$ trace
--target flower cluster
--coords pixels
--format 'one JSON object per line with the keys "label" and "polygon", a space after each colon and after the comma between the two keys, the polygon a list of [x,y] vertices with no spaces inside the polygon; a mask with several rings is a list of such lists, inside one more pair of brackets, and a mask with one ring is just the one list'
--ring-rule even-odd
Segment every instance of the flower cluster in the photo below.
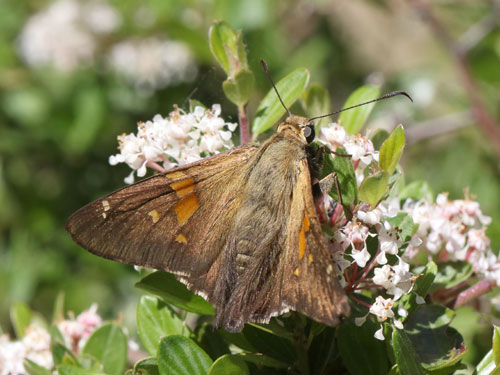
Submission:
{"label": "flower cluster", "polygon": [[[418,201],[408,200],[401,207],[399,198],[386,199],[373,209],[363,205],[358,207],[350,221],[335,219],[334,238],[330,241],[336,264],[336,272],[343,286],[348,290],[352,291],[351,298],[367,308],[381,322],[391,319],[397,328],[402,328],[402,322],[395,317],[405,318],[408,313],[398,303],[401,297],[411,292],[418,276],[410,272],[410,261],[419,251],[424,250],[437,261],[466,261],[471,263],[476,274],[497,283],[500,283],[500,260],[491,250],[489,240],[485,234],[486,228],[491,219],[483,214],[477,202],[468,197],[464,200],[449,201],[446,194],[440,194],[434,204],[423,200]],[[321,129],[319,140],[333,150],[341,147],[351,156],[355,170],[358,187],[367,175],[368,168],[378,161],[378,152],[374,151],[372,142],[360,135],[349,136],[340,124],[332,124]],[[402,238],[400,229],[395,224],[394,218],[402,215],[409,216],[418,229],[412,238]],[[356,297],[356,292],[380,287],[388,298],[379,295],[371,305]],[[376,237],[378,245],[375,253],[368,251],[368,237]],[[379,339],[383,339],[382,327],[374,336]],[[362,324],[367,316],[355,319],[357,324]],[[424,303],[423,297],[416,295],[416,303]]]}
{"label": "flower cluster", "polygon": [[378,161],[378,152],[374,150],[373,143],[365,137],[359,134],[353,136],[349,136],[344,128],[338,123],[331,123],[329,126],[321,128],[318,140],[329,147],[333,151],[340,147],[344,148],[347,153],[351,156],[355,170],[358,186],[362,182],[365,176],[364,173],[365,168],[373,162],[371,161]]}
{"label": "flower cluster", "polygon": [[110,67],[114,71],[122,75],[134,85],[135,87],[144,92],[149,92],[169,86],[192,80],[195,77],[197,70],[192,54],[188,46],[182,42],[162,40],[155,38],[148,38],[141,40],[129,40],[123,41],[113,46],[108,57]]}
{"label": "flower cluster", "polygon": [[102,1],[80,2],[76,0],[58,0],[30,18],[24,27],[18,39],[19,50],[20,54],[27,64],[34,66],[42,66],[49,65],[61,71],[70,71],[82,65],[93,61],[98,45],[98,36],[113,31],[120,23],[120,17],[114,8]]}
{"label": "flower cluster", "polygon": [[424,250],[437,261],[465,261],[471,264],[476,274],[500,284],[500,275],[499,260],[490,247],[490,240],[485,234],[487,227],[491,222],[491,218],[483,214],[478,203],[469,197],[463,200],[449,200],[446,194],[441,194],[436,197],[436,202],[432,203],[425,200],[416,201],[408,200],[402,209],[410,214],[415,223],[419,225],[416,235],[423,240],[419,246],[410,245],[407,250],[407,255],[413,258],[420,250]]}
{"label": "flower cluster", "polygon": [[175,166],[187,164],[229,148],[233,147],[231,137],[238,124],[226,122],[220,117],[221,110],[219,105],[213,105],[211,110],[198,106],[191,112],[187,113],[181,109],[177,108],[166,117],[156,115],[153,120],[138,124],[137,134],[122,135],[118,137],[120,153],[112,156],[108,159],[110,164],[126,163],[133,170],[125,180],[126,183],[132,183],[136,172],[138,177],[143,177],[147,171],[147,167],[163,172]]}
{"label": "flower cluster", "polygon": [[107,35],[116,30],[121,22],[120,14],[104,0],[57,0],[44,9],[29,18],[18,38],[19,54],[28,65],[36,67],[49,66],[60,71],[67,72],[92,63],[100,57],[105,59],[110,70],[122,76],[142,93],[149,93],[168,86],[190,81],[195,77],[197,70],[193,55],[188,45],[181,42],[155,38],[133,39],[110,43],[111,37],[104,40],[103,36]]}
{"label": "flower cluster", "polygon": [[[8,335],[4,335],[0,336],[0,375],[23,375],[27,373],[24,367],[24,362],[26,359],[32,361],[38,365],[50,370],[53,368],[53,359],[50,346],[51,340],[49,332],[44,328],[38,325],[32,324],[26,328],[24,337],[16,342],[9,339]],[[56,325],[63,337],[67,347],[72,349],[75,354],[82,348],[92,332],[102,324],[102,319],[97,313],[97,305],[94,304],[87,310],[78,315],[76,318],[58,321]]]}

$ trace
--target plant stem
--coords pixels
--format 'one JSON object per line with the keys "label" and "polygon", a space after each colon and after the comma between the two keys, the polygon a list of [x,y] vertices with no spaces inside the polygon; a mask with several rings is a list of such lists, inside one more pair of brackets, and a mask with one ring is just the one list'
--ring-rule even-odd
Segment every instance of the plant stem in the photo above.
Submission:
{"label": "plant stem", "polygon": [[465,290],[459,293],[453,305],[456,308],[464,304],[470,300],[490,291],[494,285],[490,280],[483,279],[477,283]]}
{"label": "plant stem", "polygon": [[245,104],[246,105],[238,106],[238,114],[240,129],[240,141],[241,145],[243,145],[247,144],[250,140],[250,133],[247,114],[247,105]]}

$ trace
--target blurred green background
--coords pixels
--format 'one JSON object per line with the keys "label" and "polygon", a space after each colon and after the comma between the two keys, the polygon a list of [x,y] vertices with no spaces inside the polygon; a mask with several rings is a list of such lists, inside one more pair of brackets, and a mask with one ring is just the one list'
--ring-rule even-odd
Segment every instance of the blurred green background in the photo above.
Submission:
{"label": "blurred green background", "polygon": [[[116,135],[135,131],[137,121],[150,119],[156,114],[168,115],[174,104],[187,108],[190,97],[206,104],[221,103],[224,117],[237,122],[236,107],[225,99],[221,87],[225,76],[212,57],[207,44],[207,31],[214,20],[225,20],[235,29],[243,29],[251,69],[256,73],[260,98],[270,87],[259,65],[260,59],[266,59],[276,80],[298,67],[308,67],[313,82],[320,82],[330,90],[333,110],[339,108],[354,89],[365,83],[380,85],[383,91],[406,90],[416,99],[413,104],[399,97],[377,104],[369,126],[390,129],[402,122],[409,136],[403,164],[407,181],[426,179],[436,192],[448,191],[453,199],[463,198],[463,189],[469,187],[493,222],[489,229],[493,249],[500,249],[499,109],[500,71],[500,2],[491,0],[434,1],[429,5],[421,1],[345,0],[328,1],[206,0],[165,0],[75,1],[13,0],[0,3],[0,326],[9,331],[8,308],[15,301],[22,301],[49,317],[58,292],[65,292],[67,308],[78,312],[96,301],[106,319],[122,313],[127,324],[133,329],[137,293],[132,285],[140,279],[134,268],[98,258],[77,247],[63,229],[67,216],[86,203],[121,186],[129,171],[125,165],[110,167],[108,157],[116,152]],[[251,116],[258,102],[258,96],[249,105]]]}

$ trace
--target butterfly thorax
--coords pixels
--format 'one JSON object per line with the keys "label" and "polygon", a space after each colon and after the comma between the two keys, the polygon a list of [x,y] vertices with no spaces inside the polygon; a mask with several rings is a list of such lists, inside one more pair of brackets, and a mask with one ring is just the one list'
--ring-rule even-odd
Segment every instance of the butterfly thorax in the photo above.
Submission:
{"label": "butterfly thorax", "polygon": [[285,121],[279,124],[277,131],[277,134],[285,135],[284,134],[296,139],[305,144],[308,143],[303,133],[303,129],[309,124],[309,120],[304,117],[294,115],[290,115],[292,116],[287,117]]}

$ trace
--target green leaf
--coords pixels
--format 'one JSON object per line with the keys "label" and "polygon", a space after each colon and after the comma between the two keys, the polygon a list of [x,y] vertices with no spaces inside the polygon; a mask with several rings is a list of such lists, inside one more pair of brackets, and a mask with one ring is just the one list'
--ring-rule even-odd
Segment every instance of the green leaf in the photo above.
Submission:
{"label": "green leaf", "polygon": [[[318,83],[315,83],[310,85],[307,89],[302,95],[302,102],[305,112],[308,117],[313,117],[327,114],[331,112],[331,99],[327,89],[322,85]],[[316,129],[319,129],[320,127],[325,126],[330,122],[330,118],[325,118],[317,120],[316,125]]]}
{"label": "green leaf", "polygon": [[[346,130],[349,135],[353,135],[359,132],[364,125],[369,115],[373,109],[375,103],[372,103],[340,113],[338,121]],[[350,95],[342,108],[346,108],[351,106],[360,104],[377,98],[380,94],[380,88],[373,86],[367,85],[359,88]]]}
{"label": "green leaf", "polygon": [[365,178],[361,184],[359,188],[359,199],[362,201],[370,204],[372,208],[376,207],[377,205],[387,192],[389,179],[390,175],[387,171],[381,171],[374,175]]}
{"label": "green leaf", "polygon": [[352,375],[367,375],[371,374],[376,375],[386,374],[389,370],[389,365],[384,342],[374,338],[374,334],[379,327],[370,320],[366,320],[362,326],[358,327],[352,321],[346,320],[337,328],[337,335],[338,349],[344,365]]}
{"label": "green leaf", "polygon": [[255,81],[253,72],[249,70],[242,70],[237,72],[234,77],[229,77],[227,80],[223,82],[222,87],[225,94],[228,99],[235,104],[240,107],[245,105],[248,101],[254,89],[254,85]]}
{"label": "green leaf", "polygon": [[160,375],[159,371],[157,361],[155,357],[149,357],[139,361],[134,365],[133,372],[134,375]]}
{"label": "green leaf", "polygon": [[92,356],[102,363],[104,371],[111,375],[117,375],[123,373],[127,359],[127,350],[128,348],[127,339],[121,327],[112,323],[108,323],[98,328],[89,338],[81,352]]}
{"label": "green leaf", "polygon": [[379,155],[379,164],[381,168],[389,173],[389,175],[392,175],[396,168],[403,152],[405,144],[405,134],[402,126],[400,125],[394,129],[386,140],[382,145]]}
{"label": "green leaf", "polygon": [[166,302],[184,310],[204,315],[213,315],[215,310],[212,305],[201,297],[196,295],[187,289],[187,287],[176,279],[174,275],[169,273],[158,271],[147,276],[137,283],[136,287],[156,295],[163,299]]}
{"label": "green leaf", "polygon": [[165,336],[176,334],[187,336],[190,334],[190,329],[184,325],[183,321],[175,311],[169,306],[156,298],[148,296],[142,296],[137,307],[137,327],[139,335],[144,346],[151,355],[155,356],[160,339]]}
{"label": "green leaf", "polygon": [[427,304],[421,305],[413,312],[408,317],[405,323],[405,332],[412,344],[413,348],[417,354],[422,366],[428,371],[442,371],[456,365],[463,357],[466,353],[466,349],[461,335],[453,328],[448,326],[456,313],[444,306]]}
{"label": "green leaf", "polygon": [[206,322],[202,324],[197,326],[194,334],[194,339],[202,349],[206,351],[209,356],[213,359],[216,359],[221,356],[226,354],[230,354],[228,343],[224,339],[221,333],[224,329],[217,330],[210,324]]}
{"label": "green leaf", "polygon": [[28,359],[24,359],[24,367],[26,371],[29,375],[52,375],[52,371],[49,370],[42,366],[41,366],[34,362]]}
{"label": "green leaf", "polygon": [[418,225],[414,223],[412,217],[408,213],[404,212],[399,212],[396,216],[385,219],[397,230],[398,237],[401,241],[405,242],[409,241],[418,228]]}
{"label": "green leaf", "polygon": [[417,279],[412,293],[403,296],[402,300],[403,308],[410,313],[415,310],[420,306],[416,301],[417,296],[425,297],[429,292],[432,286],[437,273],[438,268],[436,264],[431,261],[424,268],[419,270],[418,268],[413,271],[420,275]]}
{"label": "green leaf", "polygon": [[79,363],[76,357],[73,352],[60,342],[51,342],[51,349],[54,365],[64,364],[68,364],[75,365]]}
{"label": "green leaf", "polygon": [[433,196],[434,196],[432,189],[428,183],[424,181],[414,181],[403,188],[401,190],[398,194],[399,198],[403,200],[411,198],[416,200],[425,199],[430,202],[434,200]]}
{"label": "green leaf", "polygon": [[493,341],[492,346],[494,361],[496,365],[500,365],[500,327],[496,326],[494,328],[493,337]]}
{"label": "green leaf", "polygon": [[30,325],[32,317],[32,313],[28,306],[21,302],[16,302],[11,306],[10,313],[10,318],[17,338],[21,339],[25,334],[26,328]]}
{"label": "green leaf", "polygon": [[424,375],[424,372],[417,354],[414,349],[412,344],[405,331],[406,330],[394,329],[393,331],[392,340],[394,353],[399,370],[400,375]]}
{"label": "green leaf", "polygon": [[84,369],[78,366],[64,364],[62,365],[57,366],[57,373],[60,375],[107,375],[105,373],[89,370]]}
{"label": "green leaf", "polygon": [[422,276],[418,278],[415,285],[414,290],[419,296],[425,297],[429,292],[438,272],[438,267],[435,262],[431,261],[425,267],[422,273]]}
{"label": "green leaf", "polygon": [[296,358],[296,352],[294,347],[289,340],[264,331],[246,323],[242,332],[245,338],[255,350],[257,352],[265,354],[284,362],[293,363]]}
{"label": "green leaf", "polygon": [[206,352],[205,352],[191,340],[185,337],[176,335],[172,335],[162,339],[159,346],[157,361],[159,370],[161,375],[205,375],[213,362]]}
{"label": "green leaf", "polygon": [[234,77],[239,71],[248,70],[247,58],[241,30],[235,33],[225,21],[220,21],[213,24],[209,31],[209,44],[211,52],[229,77]]}
{"label": "green leaf", "polygon": [[272,368],[281,369],[286,369],[290,367],[290,364],[280,361],[268,356],[261,353],[239,353],[238,355],[246,361],[246,362],[254,364],[260,367],[264,366]]}
{"label": "green leaf", "polygon": [[228,57],[226,53],[226,46],[230,46],[234,47],[236,43],[237,36],[236,34],[227,23],[223,21],[219,21],[214,23],[209,30],[209,46],[212,53],[221,66],[225,71],[228,76],[230,76],[230,69],[229,64]]}
{"label": "green leaf", "polygon": [[268,333],[269,333],[285,338],[289,339],[293,339],[294,335],[294,333],[279,324],[278,323],[275,319],[271,319],[271,321],[267,324],[263,324],[249,323],[254,327],[260,329]]}
{"label": "green leaf", "polygon": [[[252,129],[254,136],[256,136],[271,128],[282,116],[286,112],[280,102],[278,97],[272,87],[261,102],[257,110]],[[279,81],[276,85],[278,91],[285,104],[288,108],[300,97],[307,85],[309,80],[310,74],[308,70],[304,68],[300,68],[295,70]]]}
{"label": "green leaf", "polygon": [[475,375],[499,375],[500,373],[500,365],[496,365],[494,359],[494,355],[492,350],[490,350],[480,362],[477,366],[476,369]]}
{"label": "green leaf", "polygon": [[434,291],[442,288],[445,289],[451,288],[469,279],[474,271],[472,267],[471,263],[463,261],[449,261],[445,262],[438,262],[438,272],[432,286],[432,291]]}
{"label": "green leaf", "polygon": [[323,374],[328,366],[330,360],[337,354],[336,341],[335,339],[336,329],[331,327],[327,327],[318,323],[314,322],[312,323],[325,328],[316,336],[315,336],[308,351],[310,367],[310,374]]}
{"label": "green leaf", "polygon": [[387,130],[383,129],[376,129],[370,138],[372,142],[375,150],[380,150],[380,148],[385,140],[389,137],[389,134]]}
{"label": "green leaf", "polygon": [[247,366],[245,362],[240,355],[236,355],[226,354],[215,361],[210,368],[207,375],[246,375],[250,374]]}

